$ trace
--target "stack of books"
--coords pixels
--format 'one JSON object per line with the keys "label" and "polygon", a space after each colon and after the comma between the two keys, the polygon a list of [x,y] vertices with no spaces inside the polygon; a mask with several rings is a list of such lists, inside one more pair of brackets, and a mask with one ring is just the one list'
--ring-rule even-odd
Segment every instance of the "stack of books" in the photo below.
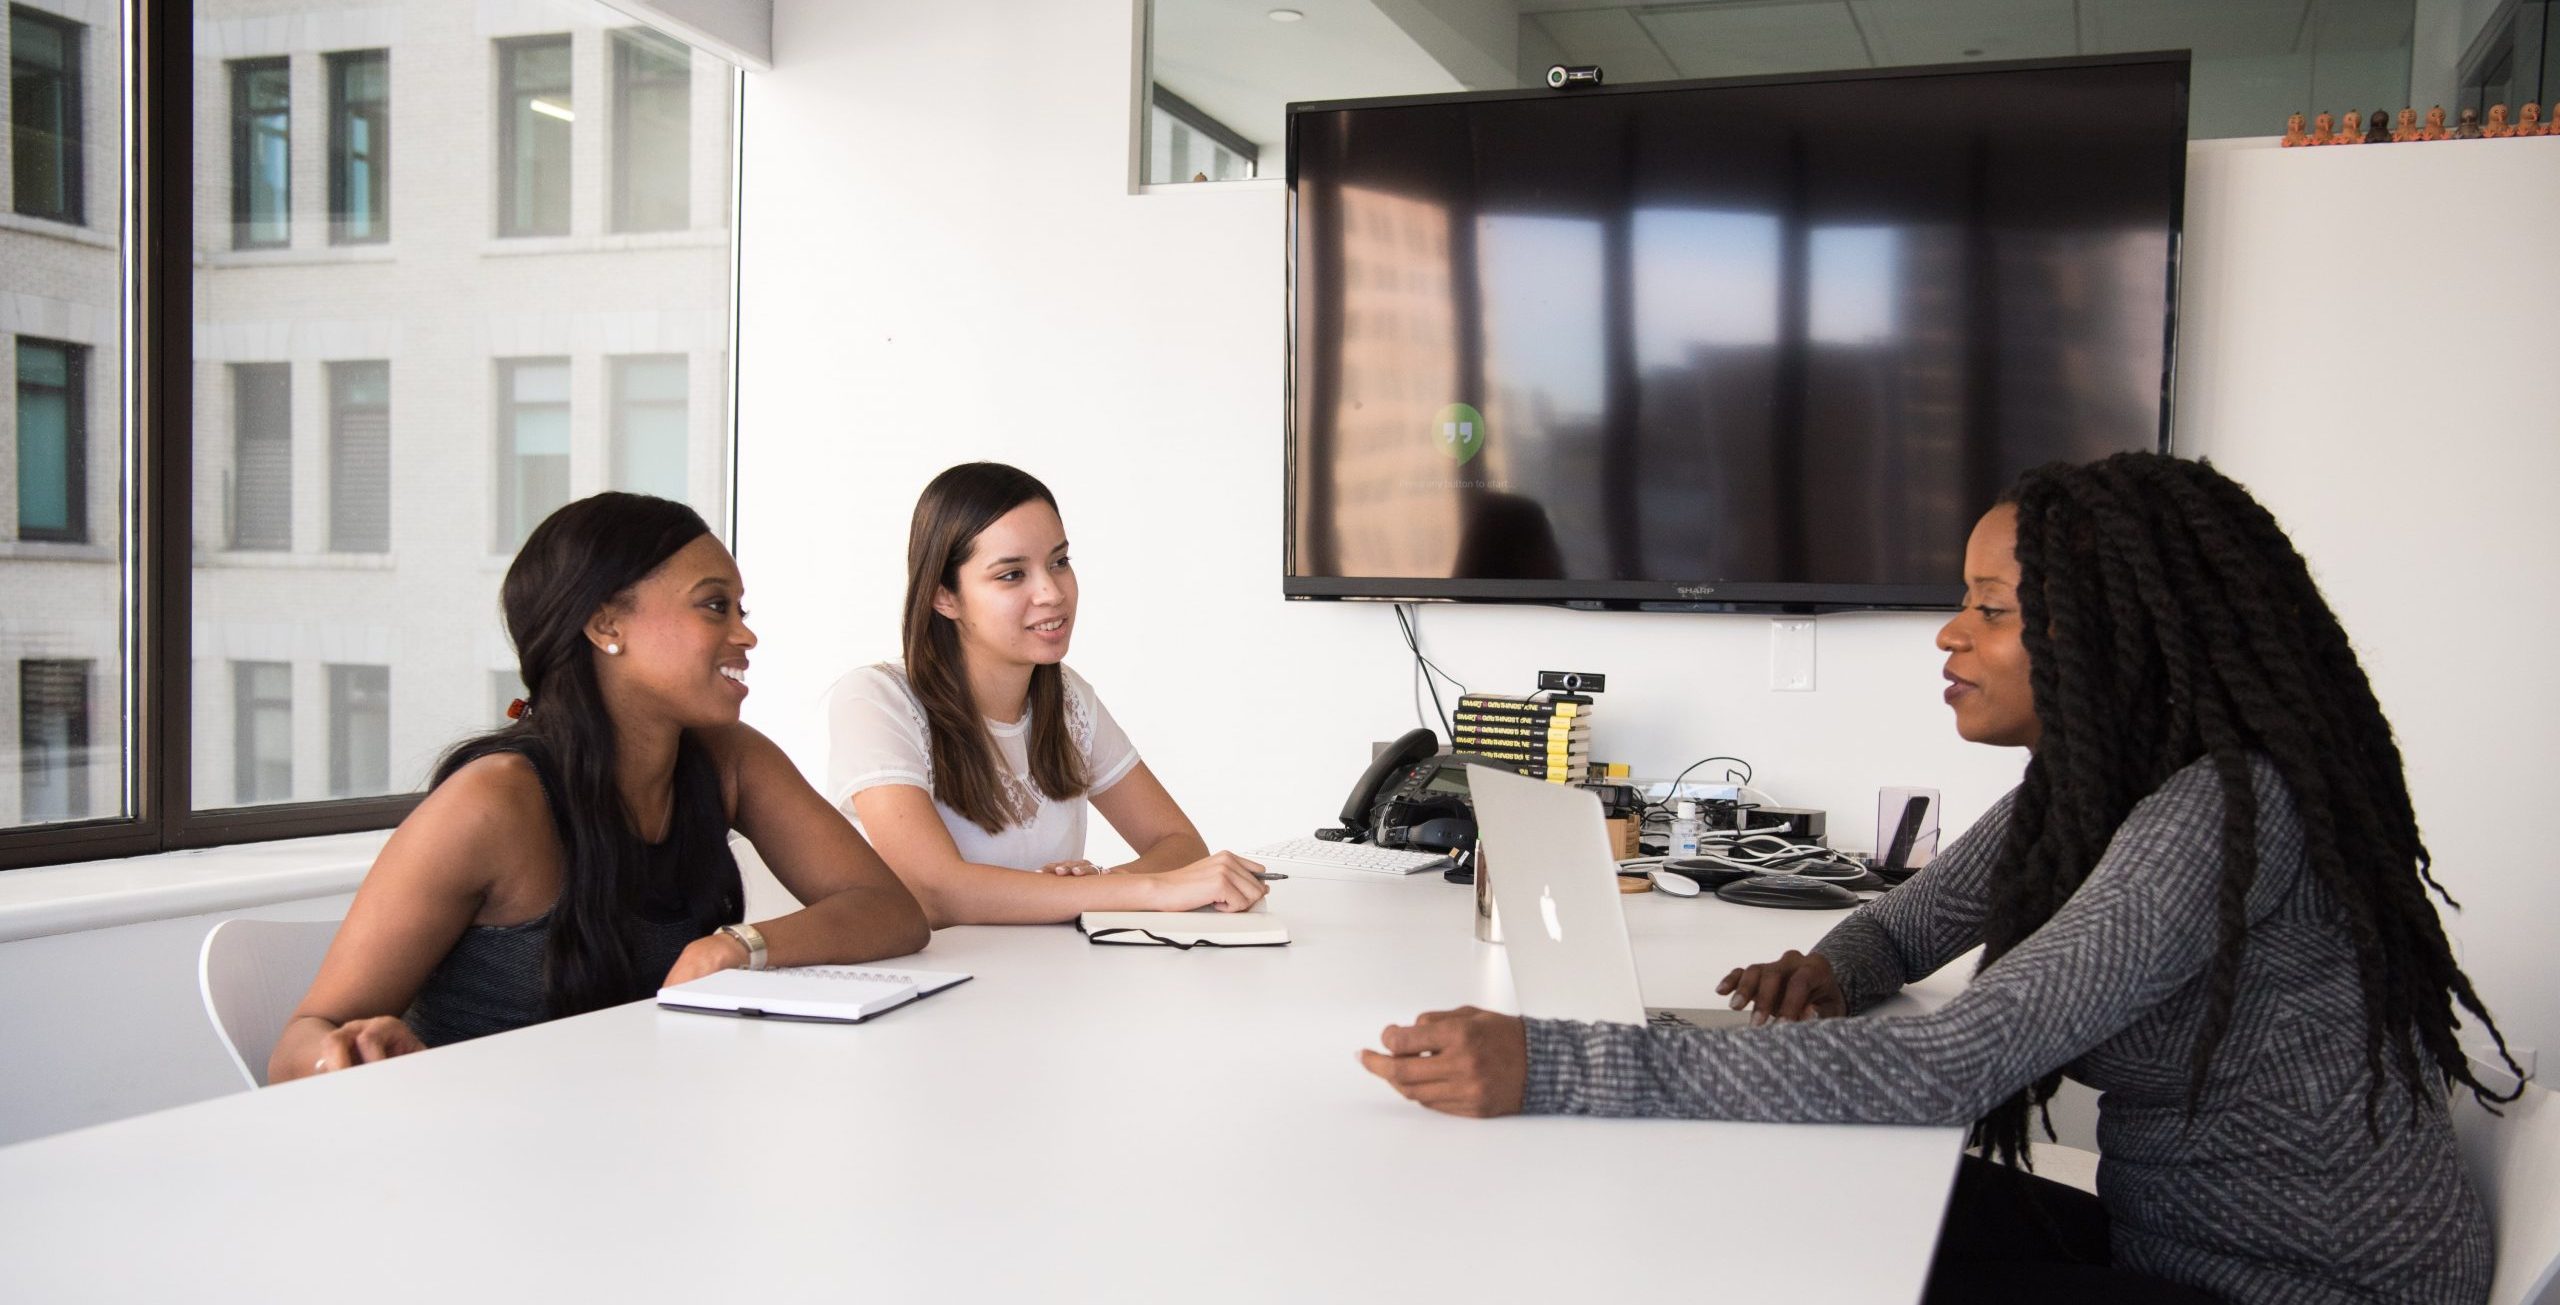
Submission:
{"label": "stack of books", "polygon": [[1523,697],[1469,692],[1461,696],[1453,716],[1453,751],[1512,768],[1518,773],[1558,783],[1580,783],[1589,777],[1591,766],[1590,697],[1562,694]]}

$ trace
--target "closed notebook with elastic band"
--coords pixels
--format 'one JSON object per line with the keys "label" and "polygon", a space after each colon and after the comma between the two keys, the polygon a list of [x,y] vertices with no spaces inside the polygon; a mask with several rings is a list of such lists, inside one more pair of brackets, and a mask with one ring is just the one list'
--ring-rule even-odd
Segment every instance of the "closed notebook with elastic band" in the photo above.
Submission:
{"label": "closed notebook with elastic band", "polygon": [[1173,947],[1186,950],[1195,947],[1265,947],[1286,945],[1290,940],[1282,920],[1261,911],[1230,913],[1192,912],[1120,912],[1099,911],[1082,913],[1077,925],[1091,943]]}

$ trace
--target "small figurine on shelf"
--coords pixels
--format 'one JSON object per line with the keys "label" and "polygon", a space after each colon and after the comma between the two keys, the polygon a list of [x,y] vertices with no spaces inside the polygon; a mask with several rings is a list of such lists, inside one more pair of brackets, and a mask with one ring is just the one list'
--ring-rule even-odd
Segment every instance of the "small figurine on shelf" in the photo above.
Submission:
{"label": "small figurine on shelf", "polygon": [[2377,108],[2367,121],[2363,143],[2370,144],[2388,143],[2392,139],[2390,112],[2387,108]]}
{"label": "small figurine on shelf", "polygon": [[[2305,129],[2304,115],[2298,111],[2289,116],[2285,132],[2281,143],[2282,147],[2297,147],[2307,145],[2310,141]],[[2528,112],[2532,111],[2534,106],[2528,106]]]}
{"label": "small figurine on shelf", "polygon": [[2517,136],[2528,137],[2544,134],[2545,129],[2540,120],[2540,105],[2536,102],[2528,101],[2520,107],[2518,119],[2510,134]]}
{"label": "small figurine on shelf", "polygon": [[2480,131],[2482,137],[2491,139],[2504,138],[2512,134],[2512,129],[2508,122],[2508,107],[2502,103],[2490,107]]}
{"label": "small figurine on shelf", "polygon": [[2337,145],[2352,145],[2362,143],[2363,135],[2362,117],[2359,111],[2349,110],[2344,115],[2343,124],[2330,143]]}
{"label": "small figurine on shelf", "polygon": [[2450,139],[2452,134],[2446,125],[2444,109],[2440,105],[2431,107],[2425,118],[2425,124],[2419,139],[2430,141]]}
{"label": "small figurine on shelf", "polygon": [[2421,133],[2414,108],[2403,107],[2398,113],[2395,127],[2391,135],[2392,142],[2407,142],[2421,139]]}
{"label": "small figurine on shelf", "polygon": [[2334,144],[2334,124],[2333,115],[2327,112],[2321,112],[2316,115],[2310,143],[2316,146]]}
{"label": "small figurine on shelf", "polygon": [[2480,139],[2482,135],[2479,110],[2472,107],[2466,107],[2461,110],[2458,124],[2453,133],[2455,139]]}

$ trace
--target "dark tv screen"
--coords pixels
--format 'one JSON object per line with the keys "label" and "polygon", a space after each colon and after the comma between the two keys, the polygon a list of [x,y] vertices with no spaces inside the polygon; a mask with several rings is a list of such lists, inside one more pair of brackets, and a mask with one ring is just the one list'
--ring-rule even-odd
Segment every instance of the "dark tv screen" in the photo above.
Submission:
{"label": "dark tv screen", "polygon": [[1291,304],[1286,593],[1293,597],[1440,598],[1711,610],[1954,605],[1965,535],[2017,472],[2044,462],[2165,448],[2177,245],[2185,167],[2188,59],[2171,55],[1855,75],[1293,105],[1289,122]]}

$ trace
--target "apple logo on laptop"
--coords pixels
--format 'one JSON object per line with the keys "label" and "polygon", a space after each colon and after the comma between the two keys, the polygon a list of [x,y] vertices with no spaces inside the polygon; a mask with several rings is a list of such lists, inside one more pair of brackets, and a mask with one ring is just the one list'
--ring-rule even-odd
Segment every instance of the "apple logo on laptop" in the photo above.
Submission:
{"label": "apple logo on laptop", "polygon": [[1552,897],[1551,889],[1542,889],[1540,908],[1546,930],[1552,940],[1559,943],[1562,941],[1562,929],[1557,907]]}

